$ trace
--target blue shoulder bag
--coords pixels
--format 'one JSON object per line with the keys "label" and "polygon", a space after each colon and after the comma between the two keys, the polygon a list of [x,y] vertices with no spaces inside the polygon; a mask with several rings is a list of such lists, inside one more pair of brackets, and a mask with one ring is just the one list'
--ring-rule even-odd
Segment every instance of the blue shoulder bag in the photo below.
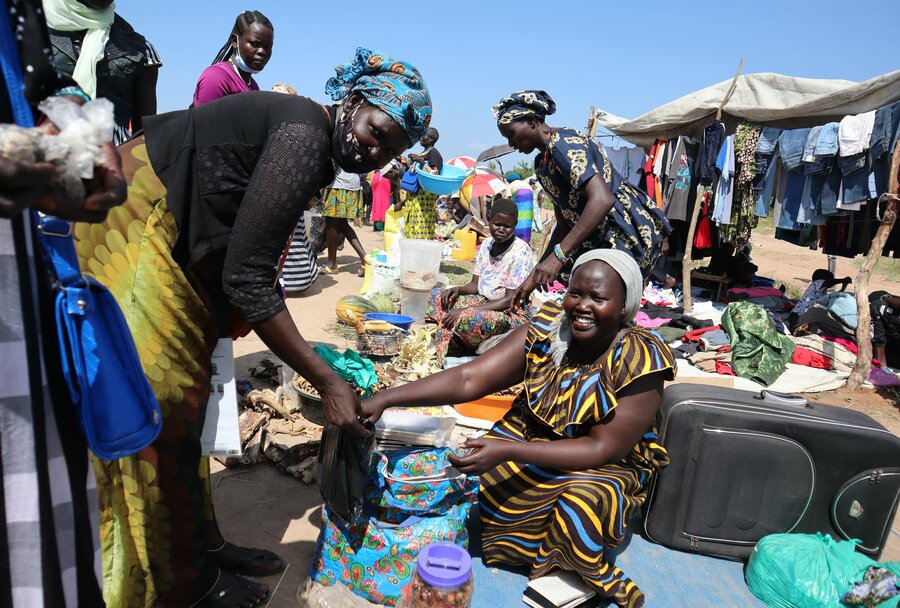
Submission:
{"label": "blue shoulder bag", "polygon": [[[158,436],[162,426],[160,408],[144,373],[130,332],[119,306],[109,291],[97,281],[81,275],[69,221],[32,212],[38,237],[48,269],[54,278],[56,291],[54,309],[63,373],[88,446],[100,460],[114,460],[134,453],[150,445]],[[7,11],[0,10],[0,62],[16,123],[25,127],[33,126],[33,116],[23,94],[24,88],[17,48],[13,39]]]}
{"label": "blue shoulder bag", "polygon": [[401,188],[413,194],[418,193],[420,186],[418,176],[414,168],[411,168],[406,171],[402,177],[400,185]]}

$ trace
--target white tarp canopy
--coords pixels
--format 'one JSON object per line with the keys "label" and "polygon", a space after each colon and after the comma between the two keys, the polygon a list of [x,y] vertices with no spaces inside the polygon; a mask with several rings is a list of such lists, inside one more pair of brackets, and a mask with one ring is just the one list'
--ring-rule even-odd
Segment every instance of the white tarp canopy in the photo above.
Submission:
{"label": "white tarp canopy", "polygon": [[[737,122],[744,121],[761,125],[791,128],[814,126],[841,119],[845,116],[871,111],[900,99],[900,70],[859,83],[843,80],[799,78],[770,73],[739,75],[734,93],[724,107],[722,119],[730,131]],[[732,81],[730,79],[685,96],[656,108],[632,120],[621,118],[600,110],[596,113],[598,122],[615,134],[639,146],[650,147],[656,139],[669,139],[681,134],[699,134],[714,116]]]}

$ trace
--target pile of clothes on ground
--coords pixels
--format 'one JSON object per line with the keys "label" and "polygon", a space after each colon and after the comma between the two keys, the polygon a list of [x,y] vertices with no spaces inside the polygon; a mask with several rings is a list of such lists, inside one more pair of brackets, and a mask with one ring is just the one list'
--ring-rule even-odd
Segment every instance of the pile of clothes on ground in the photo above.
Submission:
{"label": "pile of clothes on ground", "polygon": [[[857,309],[854,295],[843,291],[823,292],[809,302],[804,299],[794,303],[781,289],[768,286],[730,289],[727,293],[728,304],[696,300],[691,314],[686,314],[680,304],[681,293],[652,284],[646,290],[642,307],[635,320],[637,325],[653,329],[671,345],[676,355],[704,372],[745,378],[764,386],[770,386],[783,375],[789,364],[849,374],[857,357],[855,338]],[[877,386],[900,386],[900,378],[888,369],[875,365],[869,380]],[[791,313],[802,306],[802,314]]]}

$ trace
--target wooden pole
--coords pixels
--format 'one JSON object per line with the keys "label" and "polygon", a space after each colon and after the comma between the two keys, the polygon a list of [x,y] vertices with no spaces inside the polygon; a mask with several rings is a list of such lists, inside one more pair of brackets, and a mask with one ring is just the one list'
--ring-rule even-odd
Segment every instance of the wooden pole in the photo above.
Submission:
{"label": "wooden pole", "polygon": [[725,105],[731,97],[736,87],[737,80],[742,69],[743,63],[743,58],[741,58],[736,73],[717,110],[716,116],[716,120],[721,120],[722,112]]}
{"label": "wooden pole", "polygon": [[586,128],[586,134],[589,140],[593,140],[596,134],[598,124],[597,117],[596,108],[592,105],[589,110],[589,116]]}
{"label": "wooden pole", "polygon": [[[699,218],[702,200],[707,189],[703,186],[698,186],[696,199],[688,230],[684,256],[682,263],[682,275],[683,309],[688,315],[692,309],[691,286],[691,272],[698,265],[692,258],[693,242]],[[732,95],[736,87],[737,80],[741,72],[743,64],[743,58],[741,58],[736,73],[717,110],[716,119],[720,121],[723,108]]]}
{"label": "wooden pole", "polygon": [[855,294],[858,310],[858,325],[856,329],[856,339],[858,350],[858,355],[848,380],[848,388],[858,390],[867,379],[871,368],[872,346],[870,333],[871,325],[871,318],[868,287],[870,275],[881,255],[886,242],[895,224],[900,196],[900,184],[898,180],[900,168],[900,141],[899,139],[893,151],[889,176],[886,207],[876,234],[855,281]]}
{"label": "wooden pole", "polygon": [[685,313],[690,314],[692,307],[691,284],[691,272],[698,264],[692,259],[693,243],[703,199],[708,189],[704,186],[700,185],[697,189],[697,194],[688,230],[684,256],[682,264],[682,274],[683,308]]}

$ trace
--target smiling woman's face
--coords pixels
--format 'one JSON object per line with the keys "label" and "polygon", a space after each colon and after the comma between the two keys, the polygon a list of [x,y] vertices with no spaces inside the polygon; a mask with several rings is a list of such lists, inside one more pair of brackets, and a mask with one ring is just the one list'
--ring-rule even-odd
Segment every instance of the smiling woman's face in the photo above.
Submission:
{"label": "smiling woman's face", "polygon": [[569,286],[562,303],[563,311],[571,323],[573,339],[580,342],[598,340],[615,334],[620,329],[625,313],[625,289],[622,279],[607,263],[595,259],[578,267],[571,277]]}
{"label": "smiling woman's face", "polygon": [[364,101],[360,97],[352,96],[344,106],[344,115],[337,121],[333,142],[333,149],[336,161],[346,172],[359,173],[371,171],[385,166],[394,158],[410,147],[411,143],[404,130],[386,113],[375,106]]}

